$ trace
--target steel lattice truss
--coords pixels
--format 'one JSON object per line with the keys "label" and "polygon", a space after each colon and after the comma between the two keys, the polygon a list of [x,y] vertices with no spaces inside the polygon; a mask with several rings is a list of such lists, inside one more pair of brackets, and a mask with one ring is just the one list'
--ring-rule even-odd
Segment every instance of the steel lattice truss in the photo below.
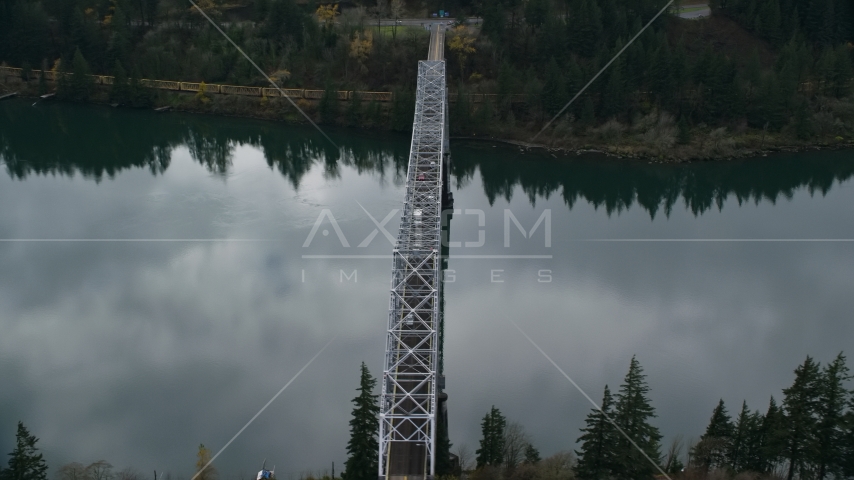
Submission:
{"label": "steel lattice truss", "polygon": [[379,478],[406,476],[418,478],[434,474],[435,465],[437,399],[438,335],[440,324],[439,298],[441,266],[440,253],[443,151],[446,138],[445,61],[420,61],[412,139],[407,177],[405,202],[394,254],[385,365],[380,402],[380,444]]}

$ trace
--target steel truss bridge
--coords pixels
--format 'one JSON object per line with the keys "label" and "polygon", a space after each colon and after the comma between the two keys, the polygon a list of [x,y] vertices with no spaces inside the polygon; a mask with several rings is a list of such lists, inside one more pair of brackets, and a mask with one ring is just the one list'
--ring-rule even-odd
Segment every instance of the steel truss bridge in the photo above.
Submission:
{"label": "steel truss bridge", "polygon": [[393,256],[390,304],[385,360],[380,401],[379,450],[379,480],[429,480],[436,472],[438,432],[447,432],[444,386],[441,363],[442,215],[443,210],[452,208],[453,199],[448,187],[449,146],[448,141],[448,110],[444,54],[444,27],[438,25],[432,29],[428,61],[419,61],[415,111],[402,217]]}

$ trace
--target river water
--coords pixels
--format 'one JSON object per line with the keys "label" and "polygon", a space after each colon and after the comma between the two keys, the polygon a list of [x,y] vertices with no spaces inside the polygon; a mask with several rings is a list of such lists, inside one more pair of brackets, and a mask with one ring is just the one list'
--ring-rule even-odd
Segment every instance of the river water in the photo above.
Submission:
{"label": "river water", "polygon": [[[215,462],[225,478],[249,477],[266,458],[283,479],[342,466],[360,361],[381,375],[389,293],[391,237],[396,235],[408,150],[408,136],[330,131],[337,148],[310,129],[252,120],[168,114],[14,100],[0,106],[0,451],[13,449],[15,421],[22,420],[38,438],[54,473],[63,462],[106,460],[119,468],[166,471],[177,479],[191,476],[199,443],[217,451],[331,339],[332,343]],[[544,456],[573,447],[591,404],[512,326],[514,321],[596,401],[606,383],[616,391],[634,354],[644,367],[665,444],[675,435],[699,436],[720,397],[736,412],[743,401],[760,410],[792,382],[794,369],[808,354],[825,363],[841,350],[852,351],[854,261],[854,167],[852,152],[814,152],[732,162],[669,166],[591,157],[558,157],[479,142],[453,141],[453,189],[458,210],[450,221],[448,270],[446,274],[444,358],[452,443],[477,449],[480,419],[493,404],[524,427]]]}

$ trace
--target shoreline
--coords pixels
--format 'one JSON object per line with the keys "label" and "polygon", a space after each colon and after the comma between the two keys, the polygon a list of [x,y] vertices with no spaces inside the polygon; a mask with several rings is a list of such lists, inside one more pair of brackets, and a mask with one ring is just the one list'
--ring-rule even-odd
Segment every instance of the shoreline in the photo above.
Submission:
{"label": "shoreline", "polygon": [[658,156],[648,155],[622,155],[606,149],[596,148],[587,148],[575,149],[563,147],[557,147],[541,144],[509,139],[504,139],[486,135],[480,136],[473,135],[469,136],[452,135],[450,139],[499,143],[515,146],[527,150],[545,150],[549,153],[558,152],[565,155],[579,155],[594,154],[603,155],[611,158],[627,160],[656,160],[656,163],[685,163],[715,161],[725,161],[749,158],[765,157],[771,155],[783,153],[795,153],[807,151],[825,151],[854,150],[854,142],[849,142],[837,144],[816,144],[792,146],[781,145],[759,150],[745,150],[734,155],[728,156],[701,158],[668,158],[662,159]]}
{"label": "shoreline", "polygon": [[[692,141],[685,145],[673,144],[674,126],[671,122],[659,137],[665,137],[663,142],[654,135],[651,142],[642,140],[650,132],[638,133],[636,125],[626,126],[612,120],[602,125],[581,130],[581,135],[575,134],[575,124],[562,121],[552,128],[552,137],[534,143],[517,138],[534,135],[526,129],[501,125],[494,127],[502,132],[452,133],[450,139],[504,144],[526,150],[542,150],[556,158],[555,154],[579,156],[589,154],[603,155],[610,158],[674,164],[714,161],[724,161],[762,157],[779,153],[792,153],[810,151],[854,149],[854,140],[827,136],[812,142],[795,142],[778,132],[762,135],[761,131],[742,128],[742,132],[729,132],[723,127],[709,131],[709,127],[691,127],[690,134]],[[261,97],[208,95],[201,102],[195,94],[180,92],[158,92],[153,107],[123,107],[108,103],[108,89],[100,87],[86,104],[141,110],[149,110],[153,113],[177,112],[278,122],[293,125],[309,125],[286,99]],[[299,100],[300,106],[317,124],[374,133],[392,131],[390,123],[391,104],[378,104],[382,122],[360,121],[356,127],[341,120],[346,114],[339,113],[335,123],[319,123],[317,109],[319,101]],[[22,83],[15,86],[25,87],[15,91],[8,83],[3,93],[16,93],[19,98],[41,99],[30,84]],[[339,111],[345,110],[349,102],[339,101]],[[45,101],[81,104],[51,98]],[[657,114],[659,124],[662,116],[670,116],[666,113]],[[166,111],[155,112],[166,107]]]}

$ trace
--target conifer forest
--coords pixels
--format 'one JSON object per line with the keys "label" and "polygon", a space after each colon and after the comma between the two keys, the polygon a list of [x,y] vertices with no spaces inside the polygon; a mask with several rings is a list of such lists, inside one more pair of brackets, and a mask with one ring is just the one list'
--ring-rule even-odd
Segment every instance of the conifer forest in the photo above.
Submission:
{"label": "conifer forest", "polygon": [[[451,106],[451,127],[457,134],[535,132],[553,116],[667,3],[662,0],[471,0],[441,1],[365,0],[337,3],[289,0],[202,0],[199,4],[273,80],[285,87],[395,92],[394,105],[386,110],[357,101],[344,108],[331,99],[316,108],[320,122],[409,130],[417,62],[427,50],[428,33],[423,26],[388,24],[395,18],[424,18],[424,25],[431,23],[430,13],[443,8],[455,13],[447,44],[449,86],[456,101]],[[627,131],[646,135],[659,151],[690,143],[695,130],[708,132],[712,150],[726,150],[720,139],[752,131],[779,135],[804,143],[847,139],[854,123],[854,106],[848,102],[852,75],[852,6],[848,0],[711,0],[712,16],[697,21],[677,18],[678,2],[664,13],[569,107],[550,135],[595,133],[602,142],[616,141]],[[82,73],[59,87],[58,96],[75,101],[92,100],[95,91],[82,74],[114,75],[118,80],[109,101],[134,106],[151,106],[154,94],[135,84],[141,78],[268,87],[267,82],[189,3],[182,0],[3,0],[0,4],[0,62],[12,67]],[[495,94],[496,101],[474,105],[465,94]]]}

